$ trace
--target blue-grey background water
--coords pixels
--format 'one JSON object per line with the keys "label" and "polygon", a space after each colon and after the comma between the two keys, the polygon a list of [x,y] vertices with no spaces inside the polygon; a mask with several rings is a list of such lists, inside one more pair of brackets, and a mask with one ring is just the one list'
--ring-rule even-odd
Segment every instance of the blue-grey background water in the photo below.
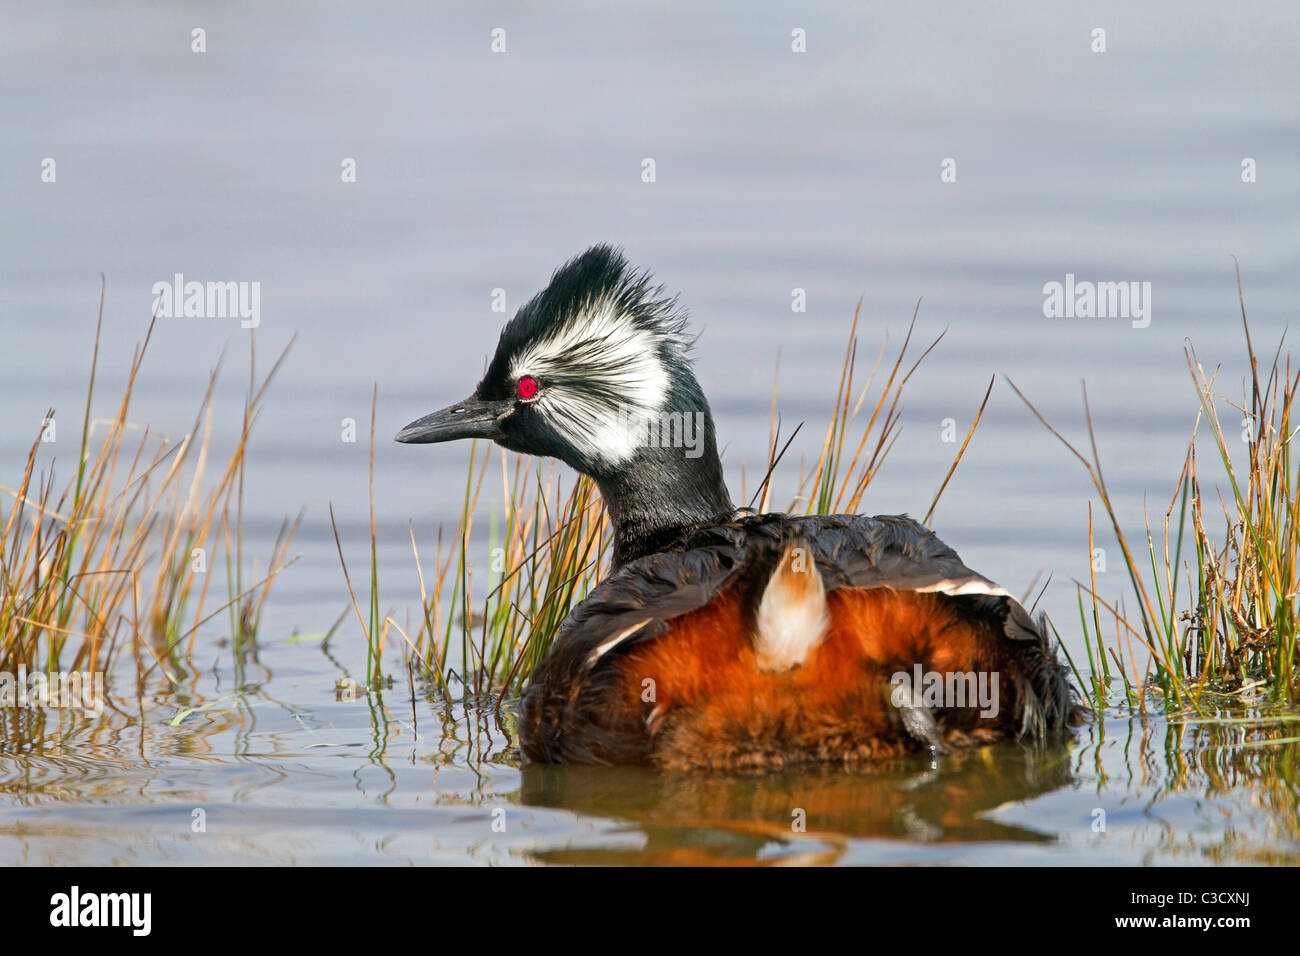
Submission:
{"label": "blue-grey background water", "polygon": [[[918,339],[948,334],[908,384],[900,439],[865,500],[864,511],[924,513],[957,447],[942,439],[945,418],[963,435],[992,375],[1005,372],[1071,438],[1084,438],[1080,382],[1086,379],[1109,488],[1136,532],[1145,499],[1158,525],[1173,488],[1197,406],[1182,351],[1188,339],[1237,396],[1245,367],[1232,255],[1239,257],[1254,337],[1269,352],[1294,314],[1300,259],[1300,31],[1291,5],[1094,4],[1086,11],[1027,2],[990,5],[653,4],[631,9],[583,2],[545,10],[513,4],[9,5],[0,39],[0,462],[11,485],[49,406],[59,411],[58,469],[71,471],[102,271],[107,280],[98,413],[107,414],[150,315],[153,283],[172,279],[260,282],[259,367],[299,336],[254,432],[246,488],[246,548],[265,555],[281,519],[305,506],[298,561],[279,581],[262,625],[279,688],[302,712],[262,727],[269,753],[304,754],[303,719],[331,738],[320,780],[343,781],[338,799],[301,781],[277,791],[278,806],[356,807],[331,826],[349,833],[422,833],[419,818],[387,818],[348,761],[367,721],[345,715],[314,647],[275,644],[275,636],[327,628],[348,601],[326,510],[332,501],[345,539],[364,562],[370,393],[379,385],[375,489],[384,606],[400,618],[417,600],[407,521],[424,543],[459,512],[468,447],[395,445],[390,435],[412,418],[469,394],[506,316],[491,309],[498,288],[513,313],[565,259],[596,241],[614,242],[681,296],[698,331],[697,372],[712,405],[733,492],[762,469],[777,353],[785,428],[808,421],[777,478],[778,503],[790,493],[799,459],[817,456],[855,304],[861,299],[860,356],[867,369],[886,335],[897,345],[919,299]],[[1078,652],[1074,579],[1087,573],[1088,478],[999,379],[983,421],[932,522],[968,563],[1019,593],[1040,573],[1053,581],[1042,602]],[[238,422],[249,333],[234,319],[159,319],[131,418],[176,435],[188,429],[209,370],[227,348],[217,417],[227,439]],[[1045,318],[1043,285],[1066,278],[1151,283],[1150,327],[1119,318]],[[152,858],[111,829],[148,826],[158,794],[143,785],[115,811],[60,803],[56,813],[85,816],[93,836],[48,850],[52,858]],[[499,841],[479,855],[517,860],[519,846],[584,838],[602,817],[534,812],[518,844]],[[405,788],[476,805],[487,799],[479,785],[412,776]],[[0,834],[40,831],[44,800],[18,797]],[[1067,850],[1065,804],[1021,813]],[[232,755],[249,753],[235,724],[205,740]],[[5,856],[37,858],[40,838],[0,839]],[[347,621],[335,653],[364,658],[362,635]],[[248,798],[240,780],[204,780],[205,793]],[[519,791],[518,770],[501,765],[493,789]],[[331,858],[365,857],[372,844],[330,845]],[[848,859],[901,858],[866,841]],[[397,854],[426,859],[428,841],[417,836]],[[136,731],[167,753],[168,730]],[[186,858],[159,837],[153,859]],[[359,441],[340,440],[345,418],[358,422]],[[807,312],[792,312],[792,290],[806,290]],[[193,29],[206,30],[206,53],[191,51]],[[956,182],[941,181],[944,160],[955,160]],[[504,29],[505,52],[492,52],[493,29]],[[44,160],[55,160],[56,182],[42,181]]]}

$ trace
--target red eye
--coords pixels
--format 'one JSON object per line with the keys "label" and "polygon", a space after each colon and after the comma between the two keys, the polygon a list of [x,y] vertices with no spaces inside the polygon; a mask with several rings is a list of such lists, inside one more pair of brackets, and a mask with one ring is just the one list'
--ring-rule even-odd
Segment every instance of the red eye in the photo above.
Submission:
{"label": "red eye", "polygon": [[525,375],[519,379],[516,388],[518,397],[522,399],[531,399],[537,394],[539,386],[535,378]]}

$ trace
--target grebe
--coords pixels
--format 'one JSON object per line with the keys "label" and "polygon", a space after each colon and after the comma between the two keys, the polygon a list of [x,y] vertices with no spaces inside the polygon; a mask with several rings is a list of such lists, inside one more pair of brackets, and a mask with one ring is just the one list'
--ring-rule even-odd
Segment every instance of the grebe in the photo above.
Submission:
{"label": "grebe", "polygon": [[973,571],[929,530],[906,516],[752,514],[735,508],[725,484],[709,407],[691,367],[684,311],[644,272],[632,271],[618,249],[599,244],[566,263],[505,327],[485,375],[470,398],[408,424],[395,438],[412,444],[485,437],[512,451],[556,458],[596,481],[615,530],[610,573],[566,619],[526,691],[519,733],[524,756],[538,762],[761,769],[808,761],[857,761],[1013,738],[1041,739],[1077,721],[1081,711],[1045,631],[1009,593]]}

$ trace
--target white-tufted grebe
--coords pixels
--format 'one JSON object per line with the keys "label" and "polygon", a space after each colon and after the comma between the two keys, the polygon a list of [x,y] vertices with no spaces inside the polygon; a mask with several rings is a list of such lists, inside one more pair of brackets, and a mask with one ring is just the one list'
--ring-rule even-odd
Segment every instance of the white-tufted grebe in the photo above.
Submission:
{"label": "white-tufted grebe", "polygon": [[[526,758],[541,762],[652,763],[667,767],[764,768],[805,761],[856,761],[1009,738],[1044,739],[1082,716],[1044,630],[1009,593],[971,570],[930,531],[908,517],[758,515],[736,510],[725,485],[711,415],[688,358],[685,315],[645,273],[631,270],[618,250],[599,244],[564,265],[505,327],[485,376],[469,399],[414,421],[396,436],[399,442],[423,443],[485,437],[512,451],[555,457],[597,482],[615,530],[612,571],[568,617],[526,691],[519,738]],[[699,423],[691,442],[646,441],[646,422]]]}

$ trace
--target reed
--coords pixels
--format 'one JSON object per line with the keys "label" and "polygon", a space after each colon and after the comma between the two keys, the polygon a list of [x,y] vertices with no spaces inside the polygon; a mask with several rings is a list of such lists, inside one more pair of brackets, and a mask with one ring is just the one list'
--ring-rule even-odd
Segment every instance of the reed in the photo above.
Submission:
{"label": "reed", "polygon": [[[1184,353],[1196,396],[1195,423],[1160,527],[1153,533],[1150,515],[1144,515],[1145,546],[1133,546],[1107,489],[1085,390],[1084,401],[1090,454],[1084,454],[1056,430],[1013,384],[1017,393],[1035,415],[1087,470],[1120,549],[1128,581],[1128,588],[1110,600],[1099,592],[1095,571],[1075,586],[1090,672],[1085,685],[1095,707],[1102,705],[1116,679],[1131,705],[1143,711],[1154,694],[1170,706],[1201,708],[1206,697],[1266,698],[1292,706],[1300,689],[1300,657],[1297,653],[1297,597],[1300,593],[1300,476],[1289,450],[1295,431],[1294,403],[1300,378],[1280,340],[1270,365],[1262,370],[1252,340],[1238,268],[1237,281],[1248,374],[1240,401],[1217,392],[1218,369],[1208,372],[1190,343]],[[1197,449],[1209,443],[1212,476],[1202,476]],[[1090,505],[1088,533],[1089,556],[1093,555],[1094,529]]]}
{"label": "reed", "polygon": [[[287,354],[287,348],[259,382],[250,338],[249,387],[238,437],[225,461],[212,460],[213,398],[220,362],[202,392],[192,430],[176,439],[130,421],[130,405],[154,326],[133,352],[123,392],[109,418],[92,418],[103,325],[104,292],[102,288],[75,472],[60,486],[53,461],[43,465],[41,452],[57,445],[46,440],[56,418],[50,409],[15,486],[0,485],[0,670],[112,672],[125,653],[133,656],[138,686],[156,669],[171,680],[181,680],[199,628],[225,613],[236,648],[254,637],[274,580],[294,559],[287,554],[299,522],[285,522],[273,547],[265,575],[247,580],[242,525],[245,455],[252,426],[269,385]],[[226,583],[213,589],[212,576],[224,565]]]}

